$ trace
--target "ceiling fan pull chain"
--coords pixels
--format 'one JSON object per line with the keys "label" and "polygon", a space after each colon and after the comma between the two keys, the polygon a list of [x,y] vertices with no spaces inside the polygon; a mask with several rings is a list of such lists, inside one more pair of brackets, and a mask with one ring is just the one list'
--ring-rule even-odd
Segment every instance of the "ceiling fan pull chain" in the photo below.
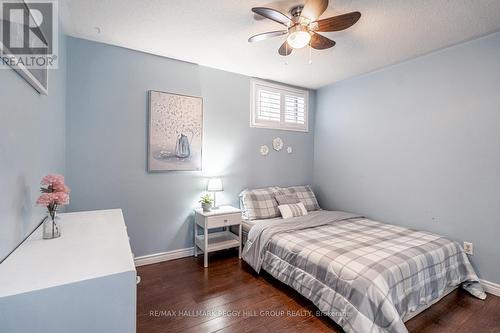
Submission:
{"label": "ceiling fan pull chain", "polygon": [[[288,54],[288,43],[285,43],[285,54]],[[285,60],[285,65],[288,65],[288,62],[286,57]]]}
{"label": "ceiling fan pull chain", "polygon": [[312,52],[311,41],[309,44],[309,64],[312,64]]}

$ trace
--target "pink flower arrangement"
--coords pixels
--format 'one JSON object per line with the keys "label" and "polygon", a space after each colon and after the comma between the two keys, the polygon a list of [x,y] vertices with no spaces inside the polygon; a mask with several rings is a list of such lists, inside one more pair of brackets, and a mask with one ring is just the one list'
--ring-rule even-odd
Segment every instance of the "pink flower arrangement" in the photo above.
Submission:
{"label": "pink flower arrangement", "polygon": [[51,186],[58,184],[64,184],[64,176],[57,174],[49,174],[42,178],[41,183],[42,185]]}
{"label": "pink flower arrangement", "polygon": [[39,197],[36,203],[39,205],[43,206],[60,205],[64,205],[69,204],[69,196],[67,193],[61,192],[55,192],[51,193],[42,193]]}
{"label": "pink flower arrangement", "polygon": [[69,197],[70,189],[65,185],[64,176],[57,174],[50,174],[42,178],[41,183],[42,187],[40,189],[42,193],[36,201],[37,205],[46,206],[51,216],[55,214],[58,206],[63,205],[69,204]]}

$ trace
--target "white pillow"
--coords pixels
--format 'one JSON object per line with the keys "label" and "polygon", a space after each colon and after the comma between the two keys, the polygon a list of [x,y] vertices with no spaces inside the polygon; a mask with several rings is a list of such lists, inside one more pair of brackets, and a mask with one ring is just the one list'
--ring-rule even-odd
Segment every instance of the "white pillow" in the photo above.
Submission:
{"label": "white pillow", "polygon": [[279,211],[280,211],[283,218],[284,219],[301,216],[307,215],[308,213],[303,203],[299,202],[300,203],[283,205],[278,206]]}

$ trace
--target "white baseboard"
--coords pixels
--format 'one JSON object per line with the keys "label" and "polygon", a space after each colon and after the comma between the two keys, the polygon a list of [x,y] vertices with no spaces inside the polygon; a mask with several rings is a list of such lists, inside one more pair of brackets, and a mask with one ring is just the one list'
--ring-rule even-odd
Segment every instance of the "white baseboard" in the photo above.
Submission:
{"label": "white baseboard", "polygon": [[481,285],[482,285],[486,292],[500,297],[500,284],[498,284],[485,280],[480,279]]}
{"label": "white baseboard", "polygon": [[191,248],[187,248],[170,251],[164,252],[148,255],[137,257],[135,259],[135,267],[146,265],[158,263],[171,260],[187,257],[194,256],[194,247],[189,247]]}

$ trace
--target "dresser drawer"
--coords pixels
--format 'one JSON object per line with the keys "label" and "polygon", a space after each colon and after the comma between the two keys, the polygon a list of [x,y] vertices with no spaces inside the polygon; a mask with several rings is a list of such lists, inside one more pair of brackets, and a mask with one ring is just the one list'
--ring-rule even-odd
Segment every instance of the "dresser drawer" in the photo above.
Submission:
{"label": "dresser drawer", "polygon": [[237,225],[241,223],[241,216],[240,212],[235,214],[228,214],[224,215],[214,216],[207,217],[207,227],[209,228],[224,227],[224,226]]}

